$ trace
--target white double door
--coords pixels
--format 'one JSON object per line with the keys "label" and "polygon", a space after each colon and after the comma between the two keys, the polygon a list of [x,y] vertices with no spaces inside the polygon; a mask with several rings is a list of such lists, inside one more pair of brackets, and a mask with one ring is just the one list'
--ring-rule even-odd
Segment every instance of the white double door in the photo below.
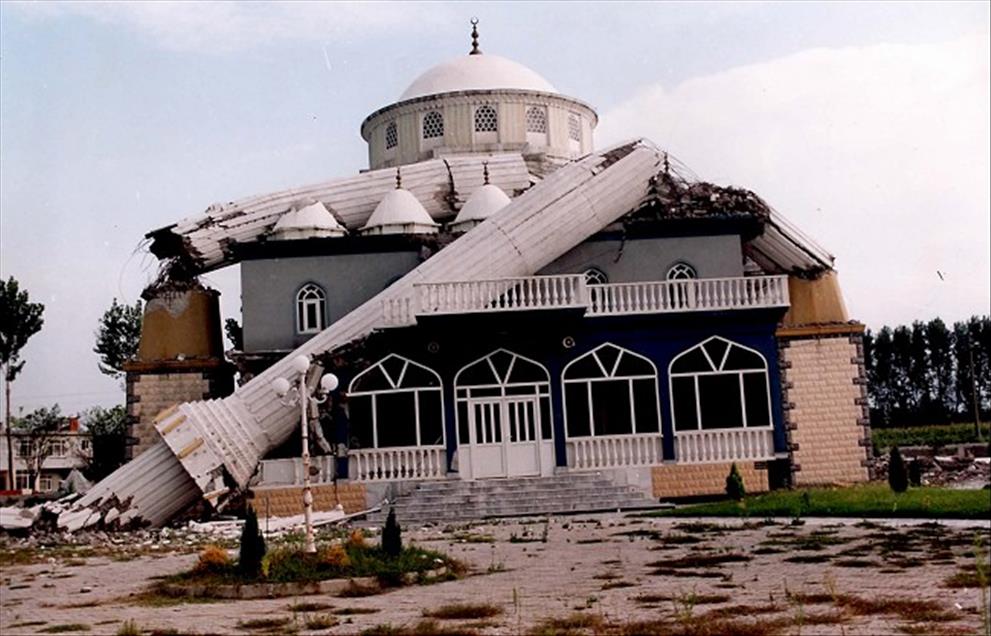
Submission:
{"label": "white double door", "polygon": [[540,410],[537,396],[506,396],[502,397],[469,399],[468,404],[469,428],[471,452],[471,473],[473,478],[523,476],[541,474]]}

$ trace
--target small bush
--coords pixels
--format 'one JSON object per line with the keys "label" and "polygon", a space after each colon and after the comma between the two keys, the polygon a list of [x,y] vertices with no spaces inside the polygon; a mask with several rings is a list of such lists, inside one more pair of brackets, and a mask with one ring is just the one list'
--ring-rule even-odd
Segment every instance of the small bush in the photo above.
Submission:
{"label": "small bush", "polygon": [[366,542],[364,532],[361,528],[356,528],[350,533],[348,542],[351,547],[356,548],[362,548],[366,547]]}
{"label": "small bush", "polygon": [[741,501],[745,496],[745,489],[743,480],[738,470],[737,466],[734,462],[731,466],[730,472],[726,479],[726,494],[732,499],[736,501]]}
{"label": "small bush", "polygon": [[381,546],[384,553],[389,556],[394,558],[399,556],[402,551],[401,527],[397,522],[394,509],[390,509],[382,534]]}
{"label": "small bush", "polygon": [[199,573],[222,573],[228,570],[231,565],[231,560],[226,551],[222,548],[216,545],[210,545],[206,546],[201,552],[197,563],[193,570]]}
{"label": "small bush", "polygon": [[892,446],[890,454],[888,472],[888,481],[891,488],[895,493],[902,493],[906,491],[908,487],[908,476],[905,463],[897,446]]}
{"label": "small bush", "polygon": [[247,513],[240,540],[240,548],[238,566],[242,575],[248,577],[256,577],[262,572],[262,561],[265,555],[266,547],[264,539],[260,532],[256,513],[253,508],[249,507]]}
{"label": "small bush", "polygon": [[908,465],[908,479],[911,486],[916,487],[920,487],[922,474],[921,465],[918,460],[913,460]]}
{"label": "small bush", "polygon": [[336,569],[343,569],[351,566],[351,561],[345,548],[339,544],[333,544],[322,548],[319,553],[319,560],[322,565]]}

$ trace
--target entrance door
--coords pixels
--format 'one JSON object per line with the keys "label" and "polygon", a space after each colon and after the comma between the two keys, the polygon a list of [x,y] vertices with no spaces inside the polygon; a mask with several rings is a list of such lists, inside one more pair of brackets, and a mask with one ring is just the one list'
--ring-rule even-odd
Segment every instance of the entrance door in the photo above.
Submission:
{"label": "entrance door", "polygon": [[487,399],[473,399],[469,401],[469,422],[473,477],[478,478],[535,475],[540,474],[539,410],[536,399],[527,397],[500,397]]}

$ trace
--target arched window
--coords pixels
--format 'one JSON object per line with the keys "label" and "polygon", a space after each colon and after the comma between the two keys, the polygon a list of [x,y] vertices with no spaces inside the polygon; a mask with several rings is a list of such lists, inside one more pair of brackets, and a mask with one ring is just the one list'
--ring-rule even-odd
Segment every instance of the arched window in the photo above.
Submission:
{"label": "arched window", "polygon": [[772,426],[767,363],[764,357],[756,351],[714,335],[696,346],[680,354],[672,360],[669,373],[674,425],[676,431],[684,431],[741,427],[755,428]]}
{"label": "arched window", "polygon": [[498,129],[498,119],[496,110],[493,106],[486,104],[476,108],[474,116],[474,129],[476,133],[495,133]]}
{"label": "arched window", "polygon": [[688,280],[697,278],[697,271],[690,265],[683,262],[678,262],[670,267],[666,275],[666,280]]}
{"label": "arched window", "polygon": [[398,143],[398,136],[397,127],[395,122],[391,122],[386,126],[385,137],[385,148],[388,150],[396,147]]}
{"label": "arched window", "polygon": [[586,284],[604,284],[608,283],[608,276],[598,268],[593,267],[588,269],[583,273]]}
{"label": "arched window", "polygon": [[[533,397],[538,403],[541,440],[552,440],[552,425],[549,394],[550,378],[548,371],[537,362],[503,349],[499,349],[465,366],[456,374],[454,382],[455,386],[459,437],[459,442],[466,445],[470,442],[468,409],[472,402],[504,399]],[[501,431],[498,425],[484,431],[484,423],[476,418],[475,439],[481,443],[500,442]],[[522,420],[533,422],[537,414],[528,413]],[[533,440],[535,436],[531,433],[520,436],[525,440]],[[516,430],[510,425],[510,437]]]}
{"label": "arched window", "polygon": [[355,377],[350,384],[348,393],[350,432],[350,447],[355,448],[376,448],[444,445],[444,435],[441,380],[438,374],[427,367],[395,354],[390,354]]}
{"label": "arched window", "polygon": [[321,332],[326,326],[326,296],[322,288],[317,285],[311,283],[303,286],[297,293],[296,302],[297,332],[303,334]]}
{"label": "arched window", "polygon": [[606,343],[570,362],[565,368],[562,375],[564,391],[566,430],[569,437],[616,435],[659,432],[659,409],[656,368],[650,360],[631,351]]}
{"label": "arched window", "polygon": [[422,138],[427,139],[442,138],[444,135],[444,122],[443,115],[438,111],[431,111],[424,116],[422,124]]}
{"label": "arched window", "polygon": [[533,133],[546,134],[547,130],[547,126],[546,109],[542,106],[530,106],[526,109],[525,118],[525,128],[527,133]]}

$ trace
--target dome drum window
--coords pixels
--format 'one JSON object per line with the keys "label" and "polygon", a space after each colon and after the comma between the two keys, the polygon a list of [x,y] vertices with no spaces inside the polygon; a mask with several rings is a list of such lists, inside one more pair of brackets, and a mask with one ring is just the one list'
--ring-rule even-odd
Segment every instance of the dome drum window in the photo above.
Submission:
{"label": "dome drum window", "polygon": [[445,131],[444,126],[444,119],[442,114],[438,111],[430,111],[423,117],[422,126],[422,139],[426,140],[443,139]]}
{"label": "dome drum window", "polygon": [[302,334],[311,334],[321,332],[326,327],[326,297],[323,289],[312,283],[302,287],[296,295],[296,317],[297,333]]}
{"label": "dome drum window", "polygon": [[498,116],[496,108],[492,105],[484,104],[475,109],[474,116],[474,129],[476,141],[487,142],[493,142],[497,141],[498,129]]}
{"label": "dome drum window", "polygon": [[386,126],[385,133],[385,149],[388,151],[396,148],[398,144],[398,134],[396,122],[392,121]]}
{"label": "dome drum window", "polygon": [[581,151],[582,134],[581,119],[576,113],[569,113],[568,120],[568,131],[569,149],[575,152]]}
{"label": "dome drum window", "polygon": [[525,116],[525,129],[527,142],[531,144],[543,146],[547,144],[547,113],[545,107],[535,105],[526,107]]}

